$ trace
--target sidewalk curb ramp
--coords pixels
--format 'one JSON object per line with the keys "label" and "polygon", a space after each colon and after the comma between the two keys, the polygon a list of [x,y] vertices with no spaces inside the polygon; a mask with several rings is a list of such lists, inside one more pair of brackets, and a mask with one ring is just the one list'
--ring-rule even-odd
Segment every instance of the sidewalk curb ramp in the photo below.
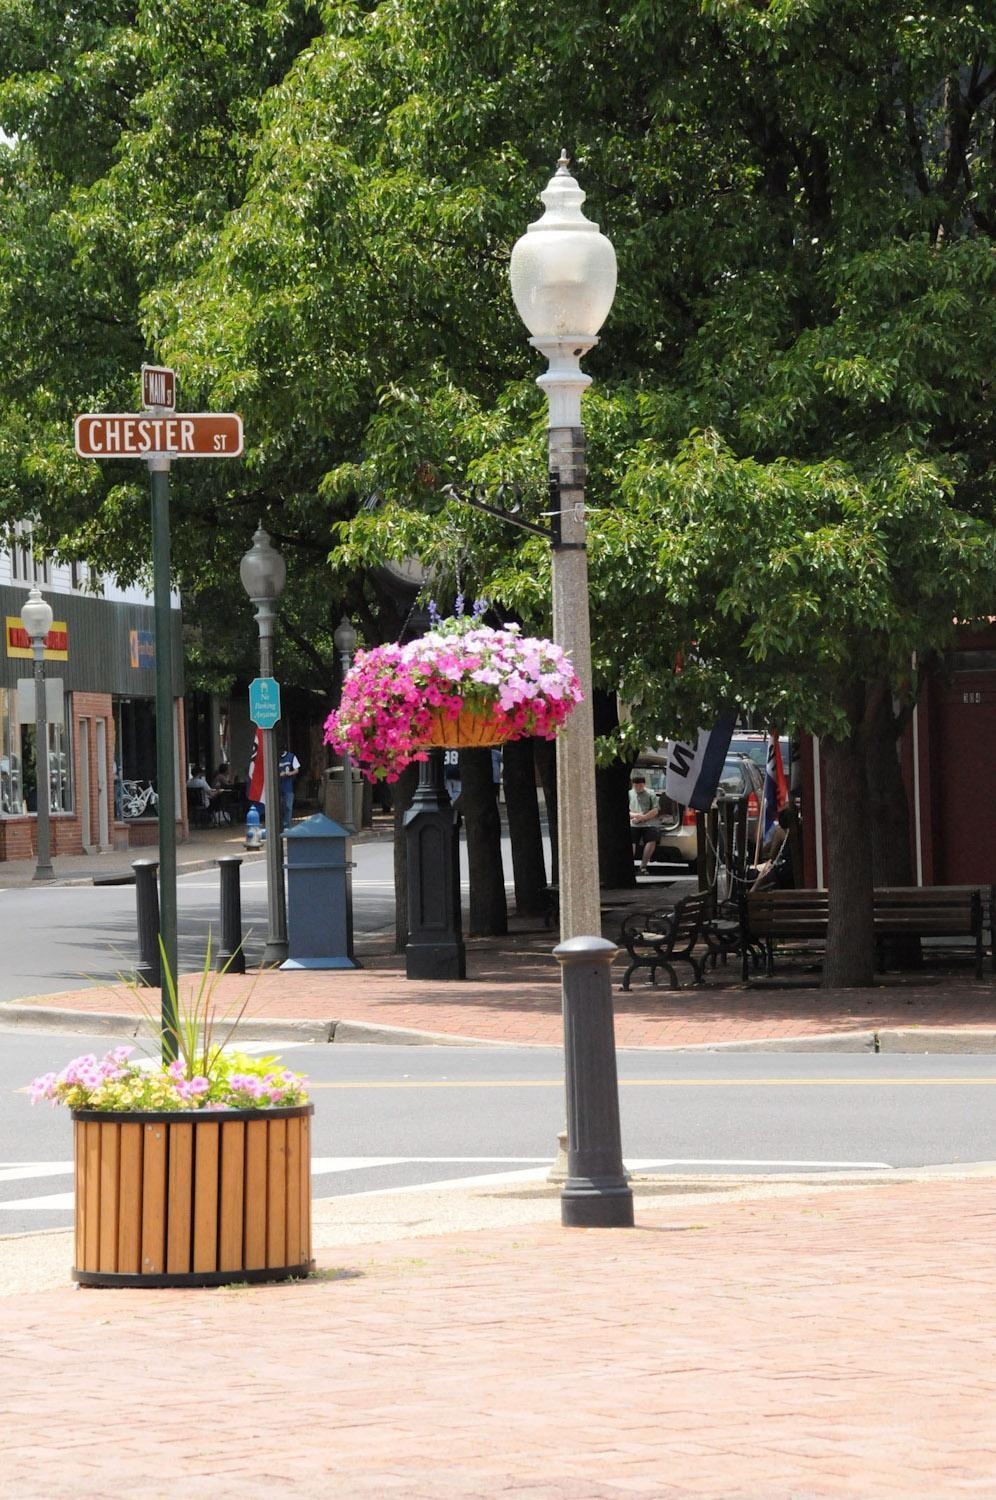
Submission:
{"label": "sidewalk curb ramp", "polygon": [[[996,1052],[996,1028],[913,1027],[841,1032],[795,1037],[703,1043],[617,1050],[687,1053],[775,1053],[798,1052],[924,1054],[987,1054]],[[291,1041],[321,1044],[365,1044],[497,1048],[542,1047],[544,1043],[516,1043],[343,1019],[318,1021],[257,1017],[241,1021],[237,1035],[246,1041]],[[155,1023],[146,1017],[110,1012],[73,1010],[37,1004],[0,1001],[0,1026],[47,1031],[152,1037],[159,1034]]]}

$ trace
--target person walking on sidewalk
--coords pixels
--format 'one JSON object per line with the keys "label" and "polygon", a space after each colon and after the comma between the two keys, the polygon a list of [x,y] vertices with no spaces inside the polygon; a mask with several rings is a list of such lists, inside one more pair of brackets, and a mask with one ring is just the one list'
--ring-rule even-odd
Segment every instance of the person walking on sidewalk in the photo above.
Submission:
{"label": "person walking on sidewalk", "polygon": [[278,764],[281,813],[281,825],[285,828],[289,826],[292,820],[293,812],[295,780],[301,768],[299,760],[289,747],[281,753]]}

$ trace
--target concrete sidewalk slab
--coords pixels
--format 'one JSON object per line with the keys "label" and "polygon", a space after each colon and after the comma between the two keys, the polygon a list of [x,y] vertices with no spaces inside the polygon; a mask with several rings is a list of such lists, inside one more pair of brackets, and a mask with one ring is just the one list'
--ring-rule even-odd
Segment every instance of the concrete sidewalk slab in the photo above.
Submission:
{"label": "concrete sidewalk slab", "polygon": [[460,1500],[507,1495],[523,1500],[608,1500],[633,1495],[790,1500],[806,1497],[937,1497],[996,1493],[996,1330],[982,1315],[996,1292],[992,1183],[934,1179],[754,1196],[641,1200],[634,1230],[564,1231],[551,1198],[546,1219],[366,1244],[325,1242],[318,1277],[301,1284],[195,1292],[51,1291],[0,1300],[5,1359],[7,1432],[0,1495],[57,1499],[121,1493],[133,1500],[159,1500],[194,1489],[217,1500],[260,1494],[402,1496],[407,1500]]}

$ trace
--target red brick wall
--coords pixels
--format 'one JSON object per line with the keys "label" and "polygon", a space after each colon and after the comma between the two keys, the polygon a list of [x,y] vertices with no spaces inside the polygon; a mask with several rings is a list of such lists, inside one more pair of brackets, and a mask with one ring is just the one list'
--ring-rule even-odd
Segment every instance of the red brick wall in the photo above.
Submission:
{"label": "red brick wall", "polygon": [[[154,820],[137,825],[114,820],[114,793],[115,727],[111,694],[76,692],[71,695],[74,813],[52,815],[50,823],[52,856],[83,853],[80,810],[82,777],[86,776],[90,791],[91,843],[96,846],[100,834],[98,796],[96,718],[106,720],[106,764],[104,772],[107,789],[110,847],[121,849],[154,845],[158,843],[158,823]],[[0,860],[30,859],[36,853],[35,816],[30,815],[0,818]],[[180,762],[177,769],[181,788],[186,782],[185,739],[182,700],[176,700]],[[90,720],[89,749],[86,766],[81,764],[80,719]],[[177,837],[181,843],[188,837],[185,798],[180,797],[181,814],[177,821]]]}
{"label": "red brick wall", "polygon": [[[107,789],[109,822],[113,822],[113,791],[114,727],[111,695],[88,692],[76,692],[71,697],[73,725],[74,795],[75,819],[79,844],[77,852],[82,851],[82,832],[80,818],[82,799],[83,777],[87,778],[90,794],[91,847],[98,847],[100,832],[98,795],[96,719],[103,718],[106,722],[106,764],[104,768],[104,778]],[[79,726],[83,718],[90,719],[89,751],[85,767],[81,762],[82,737]]]}

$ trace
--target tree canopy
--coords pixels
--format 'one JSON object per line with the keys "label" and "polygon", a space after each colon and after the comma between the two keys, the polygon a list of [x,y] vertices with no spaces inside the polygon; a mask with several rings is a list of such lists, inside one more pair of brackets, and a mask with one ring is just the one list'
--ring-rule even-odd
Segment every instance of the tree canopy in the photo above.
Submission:
{"label": "tree canopy", "polygon": [[539,368],[507,294],[507,260],[563,145],[619,260],[619,293],[599,346],[586,360],[594,645],[597,680],[637,704],[635,734],[690,727],[728,700],[822,733],[842,732],[853,674],[909,679],[909,655],[942,644],[955,617],[987,608],[993,577],[993,437],[996,5],[716,0],[585,0],[557,14],[521,0],[382,0],[381,4],[177,0],[166,12],[95,2],[73,8],[0,0],[0,125],[13,141],[0,151],[0,518],[36,513],[46,540],[128,573],[147,555],[143,473],[76,461],[68,435],[75,410],[132,408],[141,358],[175,365],[185,407],[240,409],[248,431],[246,463],[187,466],[175,483],[177,576],[191,594],[225,596],[258,514],[293,558],[287,622],[318,655],[343,597],[365,610],[368,634],[378,629],[368,564],[415,553],[436,566],[440,590],[464,584],[538,624],[548,610],[545,548],[443,498],[444,484],[520,482],[536,515],[546,504]]}

